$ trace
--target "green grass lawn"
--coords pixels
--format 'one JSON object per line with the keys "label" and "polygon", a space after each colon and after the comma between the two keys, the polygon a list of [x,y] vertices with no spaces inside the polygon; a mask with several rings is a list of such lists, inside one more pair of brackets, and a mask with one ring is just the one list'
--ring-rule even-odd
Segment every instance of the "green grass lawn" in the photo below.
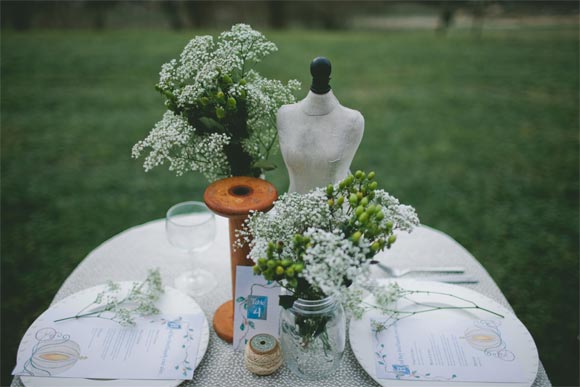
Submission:
{"label": "green grass lawn", "polygon": [[[309,84],[308,62],[317,55],[326,55],[333,61],[333,89],[343,104],[361,111],[366,119],[366,132],[352,168],[373,169],[387,190],[416,208],[423,223],[443,230],[462,244],[487,268],[535,339],[551,380],[557,385],[578,385],[578,215],[579,55],[577,27],[486,32],[480,41],[465,32],[454,32],[444,39],[429,32],[273,32],[267,34],[281,49],[259,67],[265,75],[285,80],[296,77],[305,85],[299,96],[304,96]],[[162,98],[153,90],[161,64],[178,55],[194,33],[130,31],[104,32],[39,31],[26,33],[3,32],[1,60],[2,262],[2,385],[8,384],[21,334],[48,305],[65,278],[90,251],[106,239],[131,226],[164,216],[166,209],[176,202],[200,198],[207,181],[197,174],[178,178],[162,168],[144,174],[140,161],[130,159],[131,146],[145,135],[162,114]],[[268,177],[283,191],[287,187],[286,171],[282,167]]]}

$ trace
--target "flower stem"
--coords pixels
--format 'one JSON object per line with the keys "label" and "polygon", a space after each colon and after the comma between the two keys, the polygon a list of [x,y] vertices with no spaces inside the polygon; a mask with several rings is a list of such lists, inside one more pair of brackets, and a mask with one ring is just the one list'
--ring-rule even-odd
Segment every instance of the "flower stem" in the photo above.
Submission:
{"label": "flower stem", "polygon": [[106,309],[104,310],[99,310],[83,314],[79,315],[72,316],[55,320],[52,322],[57,322],[64,321],[72,319],[77,319],[90,316],[104,312]]}

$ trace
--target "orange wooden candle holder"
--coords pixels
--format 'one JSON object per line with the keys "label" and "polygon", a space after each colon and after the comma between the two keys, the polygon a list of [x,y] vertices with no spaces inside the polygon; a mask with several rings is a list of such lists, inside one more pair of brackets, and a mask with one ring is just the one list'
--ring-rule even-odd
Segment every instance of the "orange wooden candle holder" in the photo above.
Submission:
{"label": "orange wooden candle holder", "polygon": [[206,188],[204,195],[204,200],[207,206],[214,212],[229,219],[232,288],[232,299],[223,304],[216,310],[213,320],[213,326],[218,336],[224,340],[231,343],[233,339],[233,322],[236,274],[237,265],[253,266],[254,262],[247,258],[250,246],[246,245],[242,248],[233,246],[236,239],[235,231],[241,228],[250,211],[267,211],[271,209],[278,196],[276,189],[271,183],[261,179],[242,176],[223,179],[215,182]]}

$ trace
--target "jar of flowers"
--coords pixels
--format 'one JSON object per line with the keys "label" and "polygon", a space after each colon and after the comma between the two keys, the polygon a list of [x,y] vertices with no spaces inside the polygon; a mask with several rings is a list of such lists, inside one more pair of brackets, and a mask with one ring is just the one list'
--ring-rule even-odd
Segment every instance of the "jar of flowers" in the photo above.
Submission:
{"label": "jar of flowers", "polygon": [[326,377],[339,367],[345,346],[345,309],[355,317],[361,317],[364,311],[362,303],[363,294],[368,291],[374,293],[379,305],[387,306],[396,296],[396,289],[379,287],[368,277],[376,254],[390,247],[396,240],[395,230],[409,231],[420,223],[415,211],[378,187],[374,172],[366,173],[358,171],[338,184],[314,190],[306,194],[288,193],[280,198],[269,213],[254,213],[247,219],[244,229],[239,232],[238,244],[248,243],[251,247],[250,256],[255,262],[254,272],[268,280],[278,282],[286,293],[280,296],[280,304],[283,308],[280,324],[281,345],[287,364],[292,371],[305,379],[318,379]]}

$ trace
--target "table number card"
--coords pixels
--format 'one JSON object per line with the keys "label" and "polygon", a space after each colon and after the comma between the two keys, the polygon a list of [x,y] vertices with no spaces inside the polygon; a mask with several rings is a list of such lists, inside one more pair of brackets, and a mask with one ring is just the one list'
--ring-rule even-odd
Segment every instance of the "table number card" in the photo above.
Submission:
{"label": "table number card", "polygon": [[[453,319],[433,318],[429,320],[409,318],[396,323],[385,330],[373,333],[373,341],[377,378],[389,379],[456,382],[484,382],[523,383],[529,379],[524,373],[520,357],[526,349],[519,344],[522,340],[514,340],[519,334],[517,320],[509,318],[484,320],[470,319]],[[381,320],[371,320],[371,329]]]}
{"label": "table number card", "polygon": [[248,266],[237,266],[236,277],[236,284],[234,306],[234,334],[233,345],[235,350],[243,350],[247,342],[255,335],[259,333],[267,333],[275,337],[279,337],[279,319],[280,309],[279,304],[280,286],[275,282],[266,280],[261,276],[254,275],[252,267]]}

